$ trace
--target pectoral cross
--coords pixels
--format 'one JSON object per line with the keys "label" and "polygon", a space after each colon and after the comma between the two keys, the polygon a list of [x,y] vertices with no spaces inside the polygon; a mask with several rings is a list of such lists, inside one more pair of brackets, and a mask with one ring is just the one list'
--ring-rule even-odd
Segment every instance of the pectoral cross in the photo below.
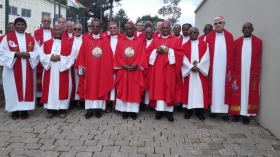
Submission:
{"label": "pectoral cross", "polygon": [[28,44],[29,50],[30,52],[31,50],[31,49],[33,46],[31,42]]}

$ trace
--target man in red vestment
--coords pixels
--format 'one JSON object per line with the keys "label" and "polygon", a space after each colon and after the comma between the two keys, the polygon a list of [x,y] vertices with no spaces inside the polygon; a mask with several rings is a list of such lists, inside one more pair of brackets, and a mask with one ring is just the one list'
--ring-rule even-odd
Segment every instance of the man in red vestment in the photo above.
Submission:
{"label": "man in red vestment", "polygon": [[[116,22],[110,22],[109,25],[108,30],[109,28],[109,35],[107,37],[109,41],[111,47],[113,58],[114,56],[116,51],[116,47],[118,43],[123,37],[124,36],[120,33],[119,32],[118,26]],[[112,111],[114,102],[115,102],[116,98],[116,92],[115,88],[113,88],[110,93],[110,100],[106,105],[106,113],[108,113]],[[114,84],[115,82],[115,76],[116,78],[115,74],[113,74],[114,78]]]}
{"label": "man in red vestment", "polygon": [[65,24],[66,20],[62,17],[61,16],[58,20],[58,25],[59,23],[62,27],[64,32],[65,28]]}
{"label": "man in red vestment", "polygon": [[22,17],[17,17],[14,22],[15,31],[7,34],[3,39],[0,46],[0,59],[4,67],[3,72],[3,85],[5,97],[5,108],[7,112],[12,112],[12,119],[17,120],[20,114],[21,119],[26,119],[28,116],[28,110],[34,110],[35,106],[35,69],[39,61],[38,57],[40,50],[39,46],[34,38],[25,32],[27,26],[26,22]]}
{"label": "man in red vestment", "polygon": [[[34,31],[34,36],[36,40],[40,47],[45,41],[46,41],[53,38],[53,31],[51,27],[50,28],[51,23],[51,19],[48,15],[44,15],[42,18],[41,22],[43,26],[43,27],[40,28]],[[44,104],[40,104],[40,100],[42,92],[42,76],[44,68],[43,67],[40,62],[36,68],[36,96],[37,98],[36,103],[37,107],[42,107],[43,105]]]}
{"label": "man in red vestment", "polygon": [[116,73],[116,86],[117,90],[116,103],[116,110],[121,111],[124,119],[127,119],[129,115],[129,111],[131,114],[131,119],[136,120],[139,109],[139,104],[141,100],[141,94],[144,90],[145,87],[143,75],[144,70],[147,69],[147,64],[145,52],[143,45],[143,41],[133,34],[134,26],[133,22],[128,21],[125,26],[126,36],[122,38],[119,42],[117,46],[114,61],[113,67],[117,70]]}
{"label": "man in red vestment", "polygon": [[262,40],[251,34],[254,30],[253,25],[247,21],[242,28],[243,36],[235,40],[235,56],[234,73],[232,87],[233,92],[232,93],[232,102],[229,108],[229,113],[233,115],[232,121],[237,122],[239,119],[239,115],[243,115],[243,124],[249,124],[251,115],[255,116],[258,112],[260,92],[260,72],[261,66],[262,44]]}
{"label": "man in red vestment", "polygon": [[158,22],[157,24],[157,28],[155,29],[157,29],[153,36],[153,38],[158,38],[161,34],[161,26],[162,22]]}
{"label": "man in red vestment", "polygon": [[178,39],[171,34],[170,22],[164,21],[161,26],[161,31],[162,35],[158,38],[154,38],[151,44],[147,50],[147,54],[149,57],[149,86],[148,91],[149,89],[150,106],[156,109],[157,113],[156,118],[157,120],[161,119],[165,111],[167,117],[170,122],[174,122],[173,113],[173,108],[174,104],[181,101],[181,94],[182,82],[181,67],[183,59],[184,51],[181,44]]}
{"label": "man in red vestment", "polygon": [[205,41],[206,37],[206,35],[210,33],[212,30],[213,32],[213,26],[211,24],[207,24],[204,26],[203,33],[204,31],[204,35],[200,36],[198,39],[199,41],[203,40],[201,41]]}
{"label": "man in red vestment", "polygon": [[74,37],[73,27],[72,29],[73,25],[72,21],[68,20],[67,19],[65,26],[66,24],[66,30],[64,31],[62,35],[62,39],[70,39]]}
{"label": "man in red vestment", "polygon": [[[0,37],[0,45],[2,40],[8,32],[9,33],[10,33],[14,31],[15,31],[14,23],[13,22],[9,22],[8,25],[8,30],[6,34],[5,34],[1,36]],[[0,60],[0,69],[3,69],[3,65]]]}
{"label": "man in red vestment", "polygon": [[182,25],[182,29],[183,37],[181,40],[182,44],[181,42],[182,45],[186,43],[188,40],[189,42],[190,37],[189,39],[189,33],[188,35],[189,29],[193,26],[191,24],[187,23],[186,23]]}
{"label": "man in red vestment", "polygon": [[66,118],[66,110],[68,109],[72,87],[72,84],[70,68],[74,64],[75,56],[74,54],[71,54],[72,43],[68,40],[61,40],[62,38],[63,27],[59,24],[56,24],[53,29],[54,33],[54,39],[46,40],[41,47],[40,60],[41,63],[44,68],[43,75],[43,79],[42,94],[40,103],[43,103],[45,108],[47,109],[47,113],[46,118],[51,118],[55,115],[58,110],[59,114],[59,118]]}
{"label": "man in red vestment", "polygon": [[172,31],[173,29],[173,35],[178,38],[178,39],[182,41],[183,36],[181,34],[181,25],[180,24],[176,24],[174,25]]}
{"label": "man in red vestment", "polygon": [[136,30],[134,32],[134,36],[135,36],[142,40],[143,42],[145,39],[145,34],[143,30],[144,26],[142,21],[138,22],[137,22],[136,26]]}
{"label": "man in red vestment", "polygon": [[207,77],[209,69],[210,63],[210,57],[207,42],[198,40],[199,30],[194,27],[190,27],[189,32],[190,40],[182,46],[185,51],[185,55],[182,68],[181,67],[182,75],[184,78],[182,92],[182,99],[183,107],[186,111],[184,118],[189,120],[192,115],[194,109],[195,109],[196,115],[200,120],[205,120],[204,113],[204,109],[208,109],[208,77]]}
{"label": "man in red vestment", "polygon": [[85,101],[85,109],[87,109],[87,113],[85,114],[85,118],[87,119],[91,118],[93,114],[93,110],[97,111],[95,117],[100,118],[102,115],[102,110],[105,110],[106,106],[106,101],[109,100],[109,93],[114,87],[112,62],[113,64],[113,56],[108,39],[101,34],[101,22],[97,19],[93,20],[91,25],[92,27],[92,33],[87,36],[83,38],[83,42],[80,49],[77,60],[74,67],[79,69],[79,80],[78,93]]}
{"label": "man in red vestment", "polygon": [[217,113],[223,113],[227,115],[222,115],[222,119],[226,121],[229,120],[228,114],[228,104],[230,104],[232,95],[231,96],[232,91],[231,87],[234,61],[234,40],[232,34],[225,29],[224,30],[225,23],[225,19],[221,16],[217,16],[219,17],[214,18],[214,23],[215,31],[210,32],[206,37],[206,42],[209,44],[210,60],[209,83],[209,90],[208,88],[209,96],[209,103],[211,106],[211,111],[210,118],[215,118]]}

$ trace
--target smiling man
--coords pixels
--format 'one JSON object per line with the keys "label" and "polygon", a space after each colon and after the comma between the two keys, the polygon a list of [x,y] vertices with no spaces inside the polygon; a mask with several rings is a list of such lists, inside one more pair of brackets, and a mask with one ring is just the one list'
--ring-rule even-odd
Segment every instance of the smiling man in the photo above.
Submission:
{"label": "smiling man", "polygon": [[167,117],[170,122],[174,122],[173,113],[173,108],[174,104],[181,101],[181,97],[182,77],[180,72],[184,53],[184,51],[178,39],[171,34],[170,21],[164,21],[161,25],[161,31],[162,35],[158,38],[154,38],[151,44],[147,50],[147,54],[149,57],[149,86],[148,91],[149,89],[150,106],[154,108],[157,112],[156,117],[157,120],[161,119],[165,111]]}
{"label": "smiling man", "polygon": [[15,19],[14,23],[15,31],[8,34],[4,37],[1,43],[0,48],[0,58],[2,62],[4,67],[3,72],[3,84],[6,102],[5,108],[8,112],[12,112],[12,119],[18,119],[20,114],[22,119],[26,119],[28,116],[28,110],[34,110],[35,106],[35,69],[39,61],[38,57],[40,50],[39,46],[34,38],[25,32],[27,26],[26,21],[20,17]]}
{"label": "smiling man", "polygon": [[231,96],[232,91],[231,89],[233,69],[234,63],[234,40],[232,34],[228,32],[225,28],[225,20],[222,16],[214,17],[214,23],[215,31],[210,32],[206,37],[206,41],[209,45],[210,59],[209,84],[209,103],[211,106],[211,111],[210,118],[215,118],[217,113],[222,113],[222,119],[226,121],[229,120],[228,113],[229,106],[227,105],[231,103],[232,94]]}
{"label": "smiling man", "polygon": [[72,21],[68,20],[67,19],[65,26],[66,26],[66,30],[64,31],[62,35],[62,39],[70,39],[74,37],[73,25]]}
{"label": "smiling man", "polygon": [[238,122],[240,114],[243,118],[243,124],[250,124],[250,116],[254,116],[258,113],[260,86],[260,72],[261,66],[262,44],[262,40],[252,34],[254,28],[252,23],[245,22],[242,27],[243,36],[235,40],[235,58],[233,84],[232,83],[233,94],[232,103],[230,104],[229,113],[234,115],[232,121]]}
{"label": "smiling man", "polygon": [[101,21],[97,19],[94,19],[91,24],[92,29],[92,33],[84,37],[75,65],[75,68],[78,68],[79,72],[78,71],[79,77],[79,84],[77,92],[85,101],[85,108],[87,111],[84,118],[88,119],[92,117],[94,109],[95,111],[95,117],[99,119],[102,115],[102,110],[105,110],[106,106],[106,103],[109,99],[109,93],[114,87],[112,62],[113,64],[113,56],[108,39],[101,34]]}

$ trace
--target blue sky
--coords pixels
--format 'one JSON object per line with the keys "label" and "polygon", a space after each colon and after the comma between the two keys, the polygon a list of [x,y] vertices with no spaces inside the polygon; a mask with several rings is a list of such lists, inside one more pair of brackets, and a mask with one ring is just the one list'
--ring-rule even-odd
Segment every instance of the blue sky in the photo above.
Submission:
{"label": "blue sky", "polygon": [[[135,22],[137,18],[137,17],[141,17],[143,15],[149,15],[154,16],[158,14],[158,9],[160,9],[164,4],[163,5],[163,0],[123,0],[121,1],[122,5],[121,7],[116,7],[114,8],[114,12],[117,12],[120,8],[124,9],[129,18]],[[195,16],[194,11],[201,1],[202,0],[181,0],[179,7],[181,8],[182,12],[182,14],[179,20],[181,21],[177,23],[183,24],[184,23],[189,23],[194,24],[195,22]]]}

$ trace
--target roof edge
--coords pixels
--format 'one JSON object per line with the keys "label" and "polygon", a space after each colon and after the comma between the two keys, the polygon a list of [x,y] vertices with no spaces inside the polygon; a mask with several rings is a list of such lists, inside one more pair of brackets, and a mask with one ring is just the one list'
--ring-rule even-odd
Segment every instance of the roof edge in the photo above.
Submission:
{"label": "roof edge", "polygon": [[207,0],[202,0],[201,2],[194,11],[195,14],[202,6],[206,1]]}
{"label": "roof edge", "polygon": [[[47,0],[53,3],[56,3],[58,5],[60,3],[53,1],[55,0]],[[67,8],[68,8],[68,7],[62,4],[60,4],[62,7]]]}

